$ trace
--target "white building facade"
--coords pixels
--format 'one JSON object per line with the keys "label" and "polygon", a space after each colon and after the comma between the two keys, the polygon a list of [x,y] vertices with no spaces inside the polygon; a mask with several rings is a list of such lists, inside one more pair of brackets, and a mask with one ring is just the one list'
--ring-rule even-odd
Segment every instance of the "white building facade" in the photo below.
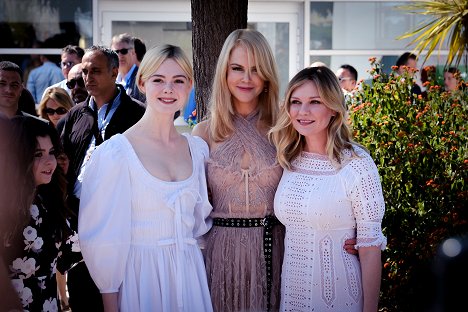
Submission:
{"label": "white building facade", "polygon": [[[281,86],[282,91],[295,73],[315,61],[322,61],[335,71],[341,64],[350,64],[358,70],[359,78],[368,79],[369,57],[377,57],[389,69],[399,55],[414,48],[408,46],[409,40],[398,40],[397,37],[416,28],[423,18],[398,8],[410,1],[362,0],[358,1],[348,0],[323,1],[309,0],[259,0],[248,2],[248,26],[259,30],[267,37],[275,54],[280,72]],[[149,0],[145,1],[119,0],[69,0],[65,1],[53,0],[0,0],[0,25],[7,24],[13,31],[13,38],[18,34],[15,25],[31,23],[38,41],[42,41],[55,33],[61,35],[62,41],[72,37],[75,42],[69,42],[86,48],[92,44],[109,45],[112,35],[126,32],[139,37],[145,41],[147,47],[164,43],[179,45],[191,56],[191,13],[190,0]],[[14,41],[11,47],[8,43],[0,45],[0,58],[6,59],[10,56],[26,56],[43,53],[60,54],[60,45],[53,48],[22,45]],[[445,65],[447,50],[442,50],[440,54],[430,58],[426,64]],[[0,30],[2,36],[11,31],[2,26]],[[73,26],[72,35],[68,35]]]}

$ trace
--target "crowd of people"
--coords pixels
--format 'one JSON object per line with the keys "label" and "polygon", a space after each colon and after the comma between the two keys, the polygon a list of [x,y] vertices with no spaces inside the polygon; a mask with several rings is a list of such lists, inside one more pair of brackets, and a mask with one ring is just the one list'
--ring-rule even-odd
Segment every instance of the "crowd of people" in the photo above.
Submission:
{"label": "crowd of people", "polygon": [[[427,84],[438,85],[439,83],[441,92],[456,92],[460,90],[464,91],[466,88],[461,71],[456,67],[445,67],[442,73],[437,78],[437,68],[433,65],[425,65],[419,71],[417,61],[417,56],[410,52],[406,52],[399,56],[392,68],[396,77],[400,76],[407,75],[413,79],[413,84],[411,89],[411,93],[417,96],[421,95],[425,98],[427,95]],[[360,87],[358,80],[358,72],[351,64],[342,64],[336,73],[346,100],[350,99],[353,95]],[[314,67],[314,62],[311,66]]]}
{"label": "crowd of people", "polygon": [[[162,45],[147,50],[142,39],[123,34],[114,36],[109,46],[64,47],[61,56],[61,68],[44,59],[44,65],[30,73],[25,89],[21,67],[7,61],[0,62],[0,125],[2,137],[0,167],[5,170],[1,183],[2,224],[0,232],[3,238],[0,274],[7,296],[0,300],[0,305],[13,309],[36,311],[259,311],[377,311],[381,276],[381,252],[387,244],[381,225],[385,208],[377,167],[364,147],[355,142],[348,127],[346,98],[358,87],[358,74],[353,66],[344,63],[335,74],[322,63],[304,69],[291,79],[281,102],[277,67],[271,48],[263,35],[255,30],[237,29],[225,41],[217,62],[207,118],[196,125],[191,134],[179,134],[173,120],[193,96],[193,71],[189,60],[181,47]],[[460,73],[450,68],[444,76],[447,90],[455,90]],[[36,110],[20,100],[29,87]],[[416,59],[409,53],[398,62],[407,67]]]}

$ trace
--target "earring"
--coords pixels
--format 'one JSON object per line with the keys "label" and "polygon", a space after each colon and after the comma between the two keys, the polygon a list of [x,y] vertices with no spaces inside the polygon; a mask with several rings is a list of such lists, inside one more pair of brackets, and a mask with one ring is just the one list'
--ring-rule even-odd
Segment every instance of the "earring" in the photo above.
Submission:
{"label": "earring", "polygon": [[266,86],[263,91],[264,93],[268,93],[268,89]]}

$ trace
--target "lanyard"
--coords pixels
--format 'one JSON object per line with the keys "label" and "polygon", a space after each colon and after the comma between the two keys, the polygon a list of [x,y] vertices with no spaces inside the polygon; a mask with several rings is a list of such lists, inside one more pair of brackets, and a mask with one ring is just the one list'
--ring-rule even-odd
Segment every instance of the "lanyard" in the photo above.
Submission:
{"label": "lanyard", "polygon": [[105,104],[98,110],[93,98],[90,99],[89,105],[93,112],[95,121],[95,126],[93,130],[93,134],[95,139],[95,145],[97,146],[101,144],[104,140],[105,135],[105,131],[113,116],[116,110],[120,103],[120,98],[121,92],[119,88],[119,91],[115,98],[110,101],[110,102]]}

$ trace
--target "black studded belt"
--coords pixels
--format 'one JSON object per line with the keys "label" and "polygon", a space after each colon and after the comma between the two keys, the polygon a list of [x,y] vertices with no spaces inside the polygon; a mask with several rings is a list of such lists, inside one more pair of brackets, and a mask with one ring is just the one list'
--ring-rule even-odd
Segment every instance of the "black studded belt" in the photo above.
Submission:
{"label": "black studded belt", "polygon": [[213,226],[230,227],[239,227],[243,228],[254,227],[263,227],[264,229],[263,241],[264,245],[264,255],[266,266],[267,290],[267,311],[270,311],[271,304],[270,303],[271,292],[273,275],[272,262],[272,248],[273,244],[272,237],[273,239],[272,230],[274,225],[281,224],[278,219],[274,216],[267,216],[264,218],[213,218]]}

